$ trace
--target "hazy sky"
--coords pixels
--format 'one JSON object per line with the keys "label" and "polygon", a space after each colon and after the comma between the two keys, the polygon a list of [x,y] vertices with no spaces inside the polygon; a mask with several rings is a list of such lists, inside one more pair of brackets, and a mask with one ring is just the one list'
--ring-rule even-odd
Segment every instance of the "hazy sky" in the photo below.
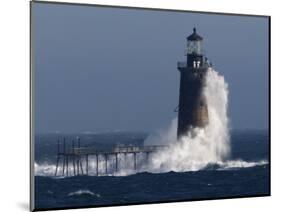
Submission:
{"label": "hazy sky", "polygon": [[235,129],[254,128],[268,128],[268,19],[260,17],[228,16],[192,13],[94,7],[35,3],[33,7],[35,68],[35,127],[36,133],[60,131],[61,132],[73,132],[119,130],[146,131],[152,131],[167,126],[177,114],[173,110],[178,105],[179,85],[180,74],[177,70],[177,61],[185,61],[184,52],[186,44],[186,37],[192,33],[192,29],[195,25],[199,34],[204,37],[204,46],[206,55],[212,62],[216,70],[223,74],[229,84],[230,95],[229,108],[231,127]]}

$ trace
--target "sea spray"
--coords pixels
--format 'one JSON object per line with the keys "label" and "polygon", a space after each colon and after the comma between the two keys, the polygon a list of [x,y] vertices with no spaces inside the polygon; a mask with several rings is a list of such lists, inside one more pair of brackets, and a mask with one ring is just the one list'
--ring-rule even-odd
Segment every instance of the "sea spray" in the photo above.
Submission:
{"label": "sea spray", "polygon": [[224,79],[224,77],[220,75],[213,68],[208,68],[206,76],[206,85],[203,91],[203,95],[205,95],[207,101],[209,117],[209,122],[207,126],[203,128],[193,128],[184,136],[182,136],[178,141],[176,137],[177,125],[176,126],[177,120],[173,120],[169,129],[155,136],[150,136],[145,142],[145,144],[157,143],[166,144],[170,146],[167,150],[154,154],[146,168],[150,171],[155,172],[178,171],[194,171],[199,170],[205,167],[209,164],[222,162],[228,157],[230,152],[228,120],[227,112],[228,102],[228,86]]}

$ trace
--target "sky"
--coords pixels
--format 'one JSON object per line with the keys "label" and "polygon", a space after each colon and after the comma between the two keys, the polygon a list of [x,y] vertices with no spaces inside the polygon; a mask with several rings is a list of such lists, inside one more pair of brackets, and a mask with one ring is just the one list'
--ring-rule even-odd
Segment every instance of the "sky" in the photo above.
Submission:
{"label": "sky", "polygon": [[32,15],[34,62],[35,96],[35,133],[63,132],[72,133],[83,132],[128,131],[144,131],[149,132],[161,129],[169,125],[172,119],[178,116],[174,111],[178,104],[179,86],[180,73],[177,69],[177,62],[185,60],[184,52],[186,45],[186,37],[192,33],[192,29],[195,25],[198,33],[204,38],[204,44],[205,53],[217,71],[224,76],[229,85],[229,106],[230,128],[235,129],[268,129],[268,32],[268,19],[264,17],[225,15],[133,9],[69,5],[33,3]]}

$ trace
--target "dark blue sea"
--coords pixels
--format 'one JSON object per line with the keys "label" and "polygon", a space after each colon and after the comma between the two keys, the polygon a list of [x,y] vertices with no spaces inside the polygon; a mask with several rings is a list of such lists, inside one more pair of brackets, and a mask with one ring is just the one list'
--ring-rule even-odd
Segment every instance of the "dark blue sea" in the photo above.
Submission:
{"label": "dark blue sea", "polygon": [[55,164],[57,149],[57,139],[62,139],[65,137],[68,142],[79,137],[81,140],[81,146],[95,146],[101,148],[110,148],[115,145],[142,145],[144,140],[148,135],[144,133],[113,132],[93,134],[89,133],[79,134],[46,134],[36,135],[35,148],[35,160],[41,171],[36,172],[35,181],[35,208],[40,209],[82,207],[100,206],[109,205],[120,205],[138,203],[162,202],[192,200],[237,197],[269,195],[270,191],[269,183],[270,179],[269,170],[269,132],[264,130],[237,130],[231,132],[231,155],[229,160],[245,161],[248,165],[224,168],[214,165],[207,166],[203,169],[198,171],[182,172],[151,173],[145,172],[138,173],[126,176],[117,176],[113,173],[109,176],[86,176],[54,177],[54,168],[43,168],[48,164]]}

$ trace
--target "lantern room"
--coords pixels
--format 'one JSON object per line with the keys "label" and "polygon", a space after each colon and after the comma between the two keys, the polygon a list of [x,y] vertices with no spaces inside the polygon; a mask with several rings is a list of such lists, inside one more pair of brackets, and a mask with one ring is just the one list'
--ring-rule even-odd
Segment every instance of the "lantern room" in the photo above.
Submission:
{"label": "lantern room", "polygon": [[203,38],[199,35],[197,34],[196,29],[197,28],[193,28],[193,33],[189,36],[187,38],[187,46],[186,53],[189,54],[202,55],[203,53],[202,42],[203,44]]}

